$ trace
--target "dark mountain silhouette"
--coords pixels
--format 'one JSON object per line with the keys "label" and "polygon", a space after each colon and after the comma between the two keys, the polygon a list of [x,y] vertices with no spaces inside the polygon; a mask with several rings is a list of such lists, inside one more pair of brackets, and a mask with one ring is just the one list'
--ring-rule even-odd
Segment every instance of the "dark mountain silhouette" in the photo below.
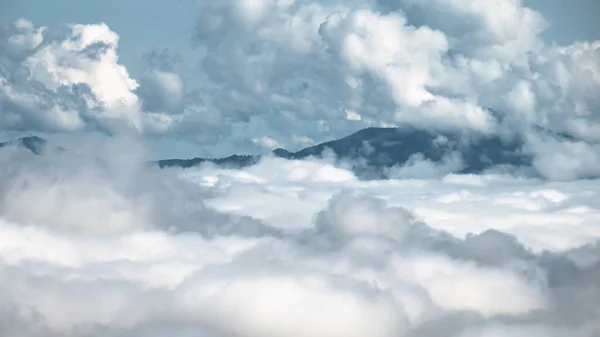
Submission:
{"label": "dark mountain silhouette", "polygon": [[[502,165],[509,165],[517,167],[529,166],[532,159],[521,151],[523,141],[517,138],[505,139],[497,135],[469,134],[460,132],[432,133],[423,130],[410,127],[400,128],[367,128],[340,139],[322,143],[295,152],[291,152],[284,149],[277,149],[272,152],[272,156],[293,160],[304,159],[310,157],[321,157],[332,153],[338,160],[350,165],[359,176],[367,178],[375,178],[383,176],[389,168],[405,164],[413,159],[428,160],[435,163],[441,162],[449,155],[453,153],[460,154],[463,160],[463,167],[458,169],[456,173],[478,173],[493,166]],[[255,164],[261,158],[257,156],[235,156],[215,159],[197,158],[185,160],[180,159],[162,160],[158,162],[161,167],[181,167],[185,168],[209,162],[222,166],[239,168]]]}
{"label": "dark mountain silhouette", "polygon": [[[506,137],[496,134],[487,135],[475,132],[432,132],[408,126],[395,128],[367,128],[340,139],[322,143],[294,152],[279,148],[271,152],[271,156],[293,160],[305,159],[309,157],[322,157],[331,154],[339,161],[349,165],[360,178],[381,178],[386,176],[390,168],[405,165],[414,160],[428,160],[434,163],[442,163],[449,155],[458,154],[462,160],[462,166],[456,169],[455,173],[469,174],[478,173],[497,166],[510,166],[520,168],[527,168],[531,166],[532,157],[523,151],[524,139],[516,133]],[[190,167],[208,162],[227,167],[240,168],[255,164],[260,160],[261,156],[243,156],[236,155],[218,159],[202,158],[167,160],[157,161],[161,167]],[[578,139],[568,134],[555,132],[534,124],[531,129],[532,132],[564,141],[578,141]],[[500,122],[505,118],[502,114],[491,109],[492,114]]]}
{"label": "dark mountain silhouette", "polygon": [[432,162],[441,162],[449,155],[455,152],[462,156],[464,165],[458,172],[463,173],[478,173],[486,169],[497,165],[528,166],[532,160],[521,152],[522,142],[516,139],[503,139],[496,135],[471,135],[460,133],[433,134],[426,131],[408,127],[403,128],[370,128],[364,129],[341,139],[323,143],[294,152],[278,149],[272,153],[276,156],[289,159],[302,159],[313,156],[318,157],[329,151],[339,158],[351,164],[352,168],[360,175],[375,176],[385,173],[385,169],[408,163],[411,159],[417,157],[422,160],[428,160]]}
{"label": "dark mountain silhouette", "polygon": [[48,143],[45,139],[35,136],[28,136],[30,137],[25,137],[14,140],[4,142],[0,143],[0,148],[15,146],[22,147],[30,151],[35,154],[40,154],[48,147]]}
{"label": "dark mountain silhouette", "polygon": [[[351,167],[360,178],[383,178],[390,168],[407,164],[414,160],[428,160],[434,163],[442,163],[449,155],[456,154],[462,158],[462,165],[456,169],[456,173],[479,173],[494,166],[505,165],[516,167],[530,167],[532,158],[521,150],[525,141],[518,136],[506,137],[468,132],[452,132],[434,133],[411,127],[402,127],[398,128],[367,128],[340,139],[326,142],[294,152],[281,149],[274,150],[271,155],[276,157],[293,160],[334,155],[337,160]],[[212,163],[224,168],[241,168],[256,164],[262,156],[248,155],[233,155],[228,157],[218,158],[168,159],[153,162],[163,168],[171,167],[188,168],[205,163]],[[36,154],[40,154],[47,147],[47,141],[38,137],[27,137],[16,140],[0,143],[0,147],[15,145],[24,147]],[[556,133],[537,126],[533,131],[570,141],[577,139],[565,133]]]}
{"label": "dark mountain silhouette", "polygon": [[240,168],[256,164],[260,160],[261,156],[247,155],[233,155],[223,158],[200,158],[200,157],[189,159],[169,159],[156,161],[161,168],[170,167],[175,167],[188,168],[209,162],[225,168]]}

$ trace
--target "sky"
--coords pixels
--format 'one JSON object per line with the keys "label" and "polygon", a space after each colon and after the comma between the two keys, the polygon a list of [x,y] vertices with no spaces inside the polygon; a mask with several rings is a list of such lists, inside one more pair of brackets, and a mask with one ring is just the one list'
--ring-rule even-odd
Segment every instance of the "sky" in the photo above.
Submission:
{"label": "sky", "polygon": [[[539,63],[533,72],[557,68],[561,61],[566,66],[577,65],[570,60],[559,60],[554,52],[573,43],[600,39],[600,29],[594,19],[600,8],[596,1],[516,0],[474,2],[465,0],[451,2],[428,0],[299,1],[293,6],[290,1],[260,0],[230,0],[217,5],[209,1],[110,0],[101,2],[58,0],[8,0],[1,3],[0,22],[6,28],[20,18],[28,20],[34,30],[43,26],[57,31],[64,24],[95,25],[105,23],[113,36],[111,47],[113,70],[124,66],[128,83],[116,85],[110,105],[92,86],[89,78],[84,81],[104,107],[103,120],[80,111],[78,125],[51,125],[52,110],[42,118],[28,117],[18,123],[4,120],[1,133],[4,139],[37,133],[65,145],[84,137],[104,137],[108,134],[130,132],[140,135],[160,158],[227,155],[233,153],[263,153],[279,147],[295,150],[320,142],[341,137],[367,126],[388,126],[408,124],[435,130],[452,128],[489,129],[482,108],[492,108],[520,116],[526,115],[529,122],[587,137],[598,130],[596,101],[588,96],[563,92],[551,94],[545,88],[560,85],[558,75],[526,72],[522,66],[525,57]],[[406,43],[383,48],[369,58],[355,54],[350,56],[347,41],[356,24],[338,26],[335,34],[326,36],[319,29],[331,13],[350,13],[361,9],[369,10],[372,30],[362,41],[366,46],[379,33],[389,29],[383,19],[397,20]],[[417,41],[427,35],[409,32],[412,25],[430,28],[443,34],[430,40],[430,46]],[[524,98],[516,105],[515,94],[531,87],[532,104]],[[597,47],[592,47],[583,57],[597,62]],[[402,54],[401,50],[410,50],[409,55],[425,55],[426,63]],[[404,60],[393,67],[383,68],[390,60]],[[432,96],[436,100],[433,108],[423,108]],[[578,114],[577,121],[566,122],[564,116]],[[116,109],[116,98],[129,102]],[[591,77],[587,87],[597,85],[597,77]],[[596,111],[572,113],[575,107]],[[288,29],[277,30],[288,19]],[[80,79],[70,79],[69,83],[82,83]],[[48,104],[75,105],[57,101]],[[469,30],[478,31],[477,35],[467,34]],[[535,106],[524,112],[526,104]],[[421,115],[426,110],[436,111]],[[579,65],[585,71],[587,64]]]}

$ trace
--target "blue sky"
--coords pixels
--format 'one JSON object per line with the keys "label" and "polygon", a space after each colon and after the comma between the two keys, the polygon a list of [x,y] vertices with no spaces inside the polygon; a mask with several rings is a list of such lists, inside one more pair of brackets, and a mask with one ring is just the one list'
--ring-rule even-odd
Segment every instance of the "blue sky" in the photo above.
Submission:
{"label": "blue sky", "polygon": [[94,23],[105,22],[121,36],[120,53],[121,60],[134,73],[140,73],[138,67],[141,56],[149,50],[167,48],[176,50],[183,53],[190,48],[190,36],[196,16],[193,1],[141,0],[115,0],[93,1],[61,0],[8,0],[0,12],[0,21],[6,23],[21,18],[25,18],[39,25],[46,25],[50,26],[65,23]]}
{"label": "blue sky", "polygon": [[568,44],[575,40],[596,40],[600,38],[600,24],[598,24],[597,16],[600,11],[600,2],[593,0],[572,0],[568,1],[560,0],[525,0],[525,4],[541,12],[551,25],[543,36],[550,41],[553,41],[559,44]]}
{"label": "blue sky", "polygon": [[[118,48],[121,64],[125,65],[132,77],[138,80],[144,73],[145,69],[141,60],[143,55],[152,50],[167,49],[182,56],[188,70],[179,70],[180,75],[188,85],[204,86],[204,76],[211,76],[210,69],[205,72],[209,75],[198,76],[188,69],[194,69],[202,53],[202,48],[192,49],[192,33],[199,16],[203,14],[202,6],[190,0],[171,1],[163,0],[107,0],[103,1],[47,0],[4,0],[0,5],[0,23],[5,25],[19,18],[25,18],[37,26],[55,26],[65,23],[80,23],[85,24],[105,22],[120,38]],[[229,132],[225,140],[207,142],[189,138],[190,131],[185,135],[178,133],[159,138],[151,137],[147,139],[158,157],[192,156],[196,154],[211,155],[222,155],[231,152],[255,152],[265,151],[258,144],[271,144],[273,139],[279,145],[294,149],[313,142],[339,136],[365,125],[347,120],[329,124],[322,133],[315,127],[323,123],[318,118],[305,121],[294,117],[295,122],[286,125],[282,120],[263,129],[262,125],[271,123],[271,115],[256,113],[240,116],[237,105],[229,109],[219,125],[233,123],[235,132]],[[551,25],[540,35],[547,44],[567,45],[579,40],[600,40],[600,25],[596,24],[594,13],[600,13],[600,2],[589,0],[526,0],[523,4],[540,12]],[[29,131],[21,129],[16,130],[3,130],[5,135],[23,134]],[[73,135],[60,132],[56,138],[69,142]],[[246,76],[239,73],[226,74],[222,71],[211,79],[230,76]],[[302,127],[304,130],[285,130],[284,125]],[[380,122],[389,124],[390,120],[382,117]],[[256,109],[272,109],[267,104]],[[318,85],[331,85],[325,79]],[[277,116],[285,115],[285,111],[278,111]],[[229,84],[215,83],[226,88]],[[344,106],[345,115],[351,110]],[[331,103],[330,108],[340,105]],[[199,1],[205,5],[211,2]]]}

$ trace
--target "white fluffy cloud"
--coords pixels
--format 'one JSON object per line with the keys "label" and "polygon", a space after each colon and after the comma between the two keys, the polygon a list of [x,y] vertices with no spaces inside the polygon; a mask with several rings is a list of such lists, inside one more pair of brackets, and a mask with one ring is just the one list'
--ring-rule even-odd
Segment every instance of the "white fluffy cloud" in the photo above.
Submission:
{"label": "white fluffy cloud", "polygon": [[195,31],[197,43],[208,51],[201,61],[209,80],[213,81],[217,88],[212,104],[221,111],[239,114],[238,118],[258,114],[267,115],[271,124],[290,127],[295,120],[322,120],[331,123],[343,123],[347,116],[360,116],[364,123],[392,124],[409,123],[430,128],[473,128],[489,132],[495,129],[495,123],[483,107],[494,108],[521,122],[538,124],[590,139],[598,125],[596,96],[587,94],[599,88],[596,42],[577,43],[567,47],[548,46],[538,37],[548,24],[539,13],[523,6],[521,1],[409,1],[352,1],[342,4],[325,1],[261,1],[198,2],[200,17]]}
{"label": "white fluffy cloud", "polygon": [[[596,180],[585,180],[566,182],[550,182],[501,174],[477,175],[442,174],[438,171],[422,172],[419,176],[398,175],[398,179],[378,181],[359,181],[352,173],[341,168],[336,168],[326,161],[290,161],[274,158],[264,159],[260,164],[241,171],[216,169],[205,169],[200,172],[188,171],[183,173],[184,177],[205,186],[214,186],[216,190],[226,189],[226,197],[211,199],[209,204],[221,210],[259,218],[276,227],[282,228],[306,226],[315,214],[324,207],[330,198],[347,189],[355,191],[360,195],[376,196],[385,199],[388,205],[399,206],[408,209],[429,225],[463,238],[469,233],[482,233],[491,228],[516,235],[523,244],[536,251],[571,249],[597,239],[600,235],[593,227],[600,214],[596,210],[598,204],[593,200],[598,187]],[[321,222],[333,217],[339,225],[346,219],[360,218],[354,212],[370,217],[363,206],[382,216],[375,221],[376,226],[385,226],[390,221],[396,224],[413,222],[402,218],[401,213],[392,212],[387,222],[387,208],[377,203],[370,205],[367,200],[362,207],[343,198],[332,203],[331,211],[321,216]],[[291,218],[285,214],[295,213],[297,209],[310,209],[306,214]],[[352,230],[352,222],[347,222],[348,226],[337,230],[342,233]],[[363,220],[358,220],[361,230],[369,232]],[[261,198],[247,198],[251,193],[257,193]],[[289,207],[271,205],[281,202]],[[575,229],[571,235],[566,235],[571,229]],[[402,228],[394,227],[398,231],[403,232]]]}
{"label": "white fluffy cloud", "polygon": [[25,129],[59,131],[77,131],[86,128],[88,123],[97,123],[103,126],[118,121],[123,121],[135,128],[142,128],[138,107],[138,98],[133,92],[139,85],[130,78],[125,67],[118,64],[117,48],[118,36],[105,25],[75,25],[56,28],[37,27],[25,20],[20,20],[2,30],[2,55],[3,70],[1,75],[2,89],[2,126],[6,129]]}
{"label": "white fluffy cloud", "polygon": [[403,122],[436,127],[470,127],[487,130],[491,122],[482,109],[468,101],[433,94],[426,87],[437,86],[437,76],[444,71],[443,57],[448,52],[449,44],[443,32],[424,27],[414,27],[407,24],[406,19],[401,13],[380,14],[370,7],[353,2],[343,6],[316,2],[257,1],[251,3],[261,11],[243,11],[248,2],[232,1],[216,4],[200,1],[200,17],[196,31],[197,42],[209,51],[202,60],[205,72],[218,88],[212,103],[217,109],[249,115],[267,114],[269,123],[275,128],[301,120],[343,123],[347,115],[359,116],[367,123],[394,123]]}
{"label": "white fluffy cloud", "polygon": [[[0,299],[2,314],[0,332],[5,336],[164,336],[319,336],[484,336],[523,335],[592,337],[597,335],[598,265],[595,224],[600,217],[597,182],[546,182],[500,175],[460,176],[416,180],[360,181],[349,172],[322,161],[287,161],[271,158],[244,170],[224,170],[208,166],[190,170],[161,170],[145,165],[146,152],[134,142],[124,140],[109,145],[92,144],[64,153],[36,156],[20,149],[3,149],[0,161]],[[127,155],[115,159],[115,149],[127,149]]]}
{"label": "white fluffy cloud", "polygon": [[180,74],[151,67],[138,82],[130,76],[126,67],[119,63],[118,50],[119,36],[105,24],[76,24],[53,27],[37,27],[29,21],[22,19],[2,29],[0,33],[0,127],[4,130],[52,132],[68,132],[97,130],[113,133],[163,134],[172,132],[180,134],[206,133],[205,137],[198,137],[199,141],[210,143],[218,137],[219,132],[226,129],[222,118],[198,105],[200,100],[187,90]]}

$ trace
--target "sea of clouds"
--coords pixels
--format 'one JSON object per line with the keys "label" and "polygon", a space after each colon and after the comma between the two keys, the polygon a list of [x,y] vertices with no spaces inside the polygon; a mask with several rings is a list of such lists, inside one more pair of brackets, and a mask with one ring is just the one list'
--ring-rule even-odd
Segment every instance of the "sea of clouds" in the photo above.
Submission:
{"label": "sea of clouds", "polygon": [[428,337],[449,336],[466,337],[595,337],[600,335],[600,251],[596,242],[600,234],[600,180],[583,180],[561,182],[492,174],[474,176],[446,174],[372,181],[360,181],[352,173],[325,160],[289,161],[268,157],[255,166],[239,170],[218,168],[210,165],[185,170],[175,169],[162,170],[148,164],[148,153],[134,140],[116,139],[106,143],[89,143],[68,151],[35,156],[23,149],[5,149],[0,152],[0,337],[161,337],[307,337],[311,336]]}

